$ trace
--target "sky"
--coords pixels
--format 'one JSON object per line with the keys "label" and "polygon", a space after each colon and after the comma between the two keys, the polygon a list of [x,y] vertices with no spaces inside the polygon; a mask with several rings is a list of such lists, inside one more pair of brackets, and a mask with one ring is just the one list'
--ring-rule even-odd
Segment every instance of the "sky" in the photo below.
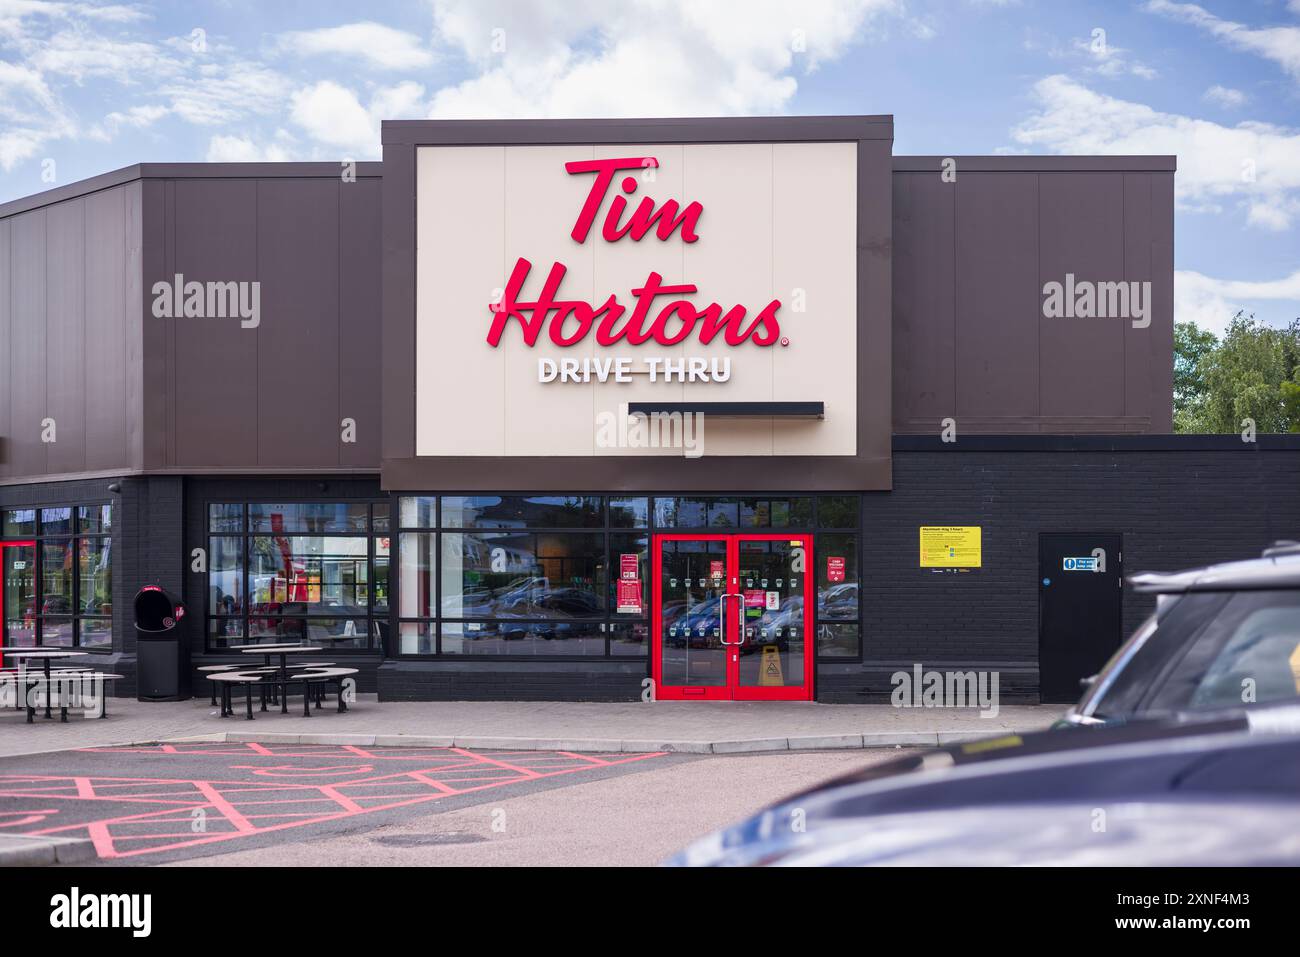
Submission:
{"label": "sky", "polygon": [[1175,316],[1219,333],[1241,307],[1278,326],[1300,317],[1300,0],[1105,0],[369,0],[208,0],[204,2],[116,2],[109,0],[0,0],[0,202],[139,162],[378,159],[381,119],[436,118],[894,114],[896,154],[1176,154]]}

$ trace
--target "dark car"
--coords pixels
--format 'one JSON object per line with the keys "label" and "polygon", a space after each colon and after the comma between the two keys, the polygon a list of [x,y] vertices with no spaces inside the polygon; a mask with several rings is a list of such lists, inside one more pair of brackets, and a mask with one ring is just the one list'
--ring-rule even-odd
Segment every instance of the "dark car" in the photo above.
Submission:
{"label": "dark car", "polygon": [[1175,721],[1143,720],[1120,726],[1011,735],[910,754],[834,780],[779,803],[742,822],[697,841],[666,863],[673,865],[1248,865],[1300,864],[1300,707],[1291,707]]}
{"label": "dark car", "polygon": [[1134,590],[1156,596],[1157,608],[1090,682],[1081,700],[1061,720],[1068,725],[1091,725],[1126,722],[1142,717],[1270,705],[1300,699],[1300,543],[1281,542],[1265,550],[1260,558],[1169,573],[1144,573],[1128,578]]}

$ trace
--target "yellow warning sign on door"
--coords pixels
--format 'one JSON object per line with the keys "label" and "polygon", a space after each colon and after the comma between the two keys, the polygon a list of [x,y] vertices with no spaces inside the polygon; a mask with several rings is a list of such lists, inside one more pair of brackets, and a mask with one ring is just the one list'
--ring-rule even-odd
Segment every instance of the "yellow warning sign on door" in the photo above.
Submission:
{"label": "yellow warning sign on door", "polygon": [[920,531],[920,568],[940,568],[981,567],[982,559],[981,526],[921,526]]}
{"label": "yellow warning sign on door", "polygon": [[784,686],[784,681],[779,650],[776,645],[763,645],[760,663],[760,673],[759,686]]}

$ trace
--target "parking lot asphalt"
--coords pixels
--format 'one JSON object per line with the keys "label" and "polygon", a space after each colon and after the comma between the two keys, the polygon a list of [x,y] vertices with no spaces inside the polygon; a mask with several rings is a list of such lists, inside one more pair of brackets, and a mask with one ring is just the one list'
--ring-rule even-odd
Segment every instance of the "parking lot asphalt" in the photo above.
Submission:
{"label": "parking lot asphalt", "polygon": [[692,755],[638,754],[587,755],[569,752],[277,745],[250,743],[193,743],[86,749],[0,759],[0,826],[4,833],[89,839],[100,863],[155,864],[298,842],[377,828],[423,813],[449,811],[481,803],[641,771],[651,766],[697,759]]}

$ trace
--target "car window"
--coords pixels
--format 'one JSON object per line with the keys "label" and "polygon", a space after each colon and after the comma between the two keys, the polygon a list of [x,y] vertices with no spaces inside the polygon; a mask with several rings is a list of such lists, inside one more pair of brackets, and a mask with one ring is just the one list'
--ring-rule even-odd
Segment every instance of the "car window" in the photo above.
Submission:
{"label": "car window", "polygon": [[1143,699],[1169,670],[1190,648],[1193,640],[1226,602],[1226,593],[1190,593],[1185,595],[1169,597],[1152,618],[1143,623],[1108,662],[1079,706],[1080,713],[1107,720],[1130,718],[1139,708]]}
{"label": "car window", "polygon": [[1250,591],[1234,593],[1150,699],[1152,711],[1220,709],[1300,699],[1300,591]]}

